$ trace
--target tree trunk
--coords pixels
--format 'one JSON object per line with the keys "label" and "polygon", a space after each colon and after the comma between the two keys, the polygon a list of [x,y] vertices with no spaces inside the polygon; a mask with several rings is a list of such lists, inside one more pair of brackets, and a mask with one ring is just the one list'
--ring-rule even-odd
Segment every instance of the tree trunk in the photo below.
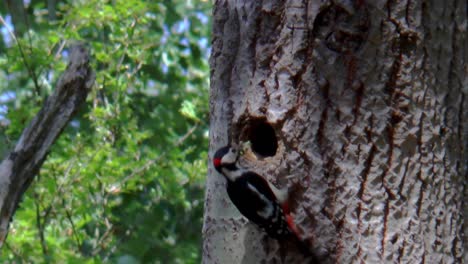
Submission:
{"label": "tree trunk", "polygon": [[11,0],[4,0],[4,2],[11,17],[14,27],[15,36],[20,37],[28,30],[28,22],[27,13],[25,9],[23,1]]}
{"label": "tree trunk", "polygon": [[[442,1],[295,1],[266,0],[262,1],[216,1],[214,9],[211,67],[211,154],[222,145],[250,142],[250,149],[240,158],[243,165],[263,174],[267,179],[278,186],[288,186],[295,220],[314,253],[325,263],[461,263],[467,250],[463,234],[464,215],[467,211],[466,188],[468,153],[468,84],[466,64],[467,5],[465,0]],[[226,195],[224,178],[210,167],[207,183],[205,206],[203,263],[302,263],[304,257],[288,243],[280,245],[242,217]]]}
{"label": "tree trunk", "polygon": [[0,164],[0,249],[7,238],[9,224],[23,195],[36,175],[43,163],[52,145],[70,120],[72,116],[79,108],[85,100],[88,93],[93,85],[95,76],[89,65],[89,51],[82,45],[76,45],[71,50],[69,64],[57,83],[54,93],[48,98],[40,111],[23,132],[15,147]]}

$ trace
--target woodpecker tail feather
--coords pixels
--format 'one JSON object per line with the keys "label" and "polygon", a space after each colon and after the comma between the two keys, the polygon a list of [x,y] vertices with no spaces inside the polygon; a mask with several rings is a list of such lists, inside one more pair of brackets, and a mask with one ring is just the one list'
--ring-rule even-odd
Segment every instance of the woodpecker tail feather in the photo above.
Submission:
{"label": "woodpecker tail feather", "polygon": [[308,241],[302,240],[298,237],[294,237],[294,242],[299,251],[306,257],[307,257],[308,261],[307,263],[312,264],[320,264],[319,258],[310,250],[310,247],[307,242]]}
{"label": "woodpecker tail feather", "polygon": [[302,254],[310,259],[311,260],[307,263],[314,264],[319,264],[320,262],[316,256],[310,249],[310,247],[306,240],[301,239],[301,236],[297,228],[291,215],[287,214],[289,215],[286,215],[286,220],[290,230],[292,231],[292,235],[294,242],[296,246]]}

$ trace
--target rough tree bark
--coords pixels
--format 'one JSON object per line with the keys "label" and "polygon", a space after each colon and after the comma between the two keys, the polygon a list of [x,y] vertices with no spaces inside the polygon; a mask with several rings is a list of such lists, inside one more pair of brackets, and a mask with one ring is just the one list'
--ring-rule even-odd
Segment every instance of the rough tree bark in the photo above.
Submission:
{"label": "rough tree bark", "polygon": [[[250,141],[251,146],[240,162],[263,174],[276,185],[289,187],[296,222],[314,251],[324,263],[462,263],[467,251],[463,233],[464,217],[467,211],[468,114],[467,43],[467,4],[465,0],[443,1],[305,1],[301,0],[219,1],[214,5],[211,68],[211,111],[210,154],[224,144]],[[245,220],[233,206],[225,192],[223,179],[210,165],[205,203],[203,263],[303,263],[300,254],[289,245],[279,245]]]}
{"label": "rough tree bark", "polygon": [[40,111],[23,132],[15,147],[0,164],[0,247],[2,246],[7,236],[9,223],[20,201],[22,196],[27,189],[42,165],[52,145],[55,141],[76,111],[83,103],[94,82],[94,74],[89,65],[89,51],[82,45],[75,45],[71,50],[70,57],[70,61],[65,71],[62,75],[57,84],[54,93],[48,98]]}

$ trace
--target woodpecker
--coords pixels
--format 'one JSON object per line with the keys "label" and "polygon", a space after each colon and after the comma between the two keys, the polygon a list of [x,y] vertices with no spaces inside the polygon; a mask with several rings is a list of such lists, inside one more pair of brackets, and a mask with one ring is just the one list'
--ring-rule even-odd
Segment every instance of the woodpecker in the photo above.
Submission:
{"label": "woodpecker", "polygon": [[311,255],[307,245],[301,238],[289,210],[287,190],[285,189],[280,190],[260,175],[252,171],[247,170],[237,165],[238,156],[235,150],[228,145],[219,149],[215,154],[213,158],[213,164],[216,170],[227,179],[227,193],[233,203],[242,214],[249,220],[257,225],[267,233],[272,238],[279,240],[293,239],[304,254]]}

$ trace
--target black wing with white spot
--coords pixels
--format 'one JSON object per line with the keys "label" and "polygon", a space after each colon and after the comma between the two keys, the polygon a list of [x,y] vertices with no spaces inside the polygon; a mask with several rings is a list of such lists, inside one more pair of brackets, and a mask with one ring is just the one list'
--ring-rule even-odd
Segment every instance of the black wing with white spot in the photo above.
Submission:
{"label": "black wing with white spot", "polygon": [[228,181],[227,190],[229,197],[241,213],[252,222],[256,224],[264,230],[270,236],[277,239],[284,238],[291,235],[292,233],[287,223],[283,210],[270,187],[264,178],[253,172],[247,172],[234,181]]}

